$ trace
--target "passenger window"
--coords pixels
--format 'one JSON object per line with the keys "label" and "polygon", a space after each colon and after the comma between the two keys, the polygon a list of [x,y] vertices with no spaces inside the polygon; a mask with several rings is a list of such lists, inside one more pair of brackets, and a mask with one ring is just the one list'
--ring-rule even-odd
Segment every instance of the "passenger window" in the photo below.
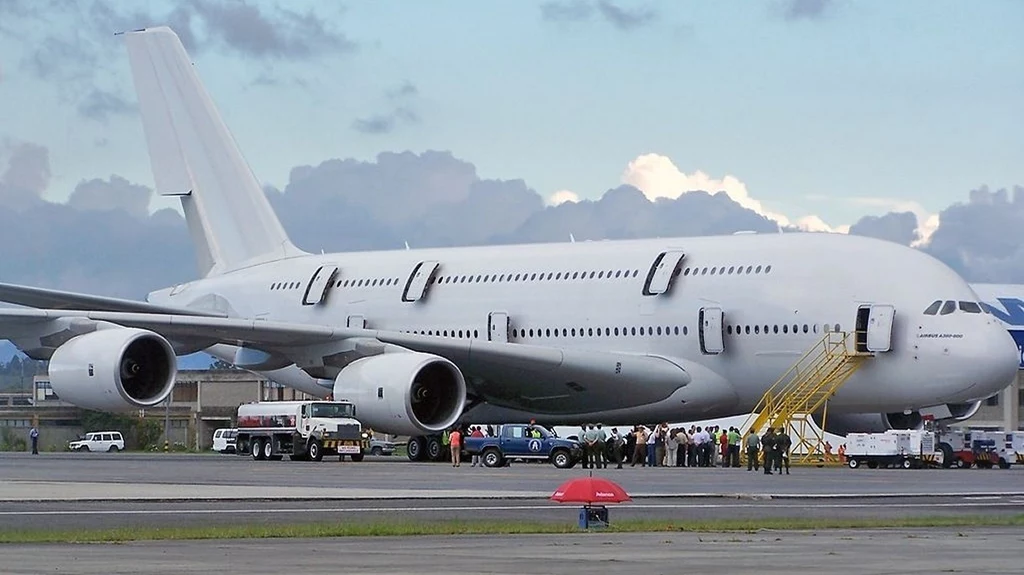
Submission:
{"label": "passenger window", "polygon": [[932,304],[928,306],[924,312],[925,315],[936,315],[940,308],[942,304],[942,300],[935,300]]}
{"label": "passenger window", "polygon": [[979,314],[982,313],[981,307],[976,302],[964,301],[960,301],[959,304],[960,310],[969,313]]}
{"label": "passenger window", "polygon": [[783,324],[785,325],[782,326],[782,330],[784,334],[788,334],[788,325]]}
{"label": "passenger window", "polygon": [[808,333],[809,329],[809,328],[808,324],[804,324],[803,327],[803,333]]}
{"label": "passenger window", "polygon": [[728,325],[727,328],[727,333],[728,335],[732,335],[733,331],[733,329],[732,325]]}
{"label": "passenger window", "polygon": [[950,314],[954,312],[956,308],[956,302],[952,301],[945,301],[940,311],[940,315],[946,315]]}
{"label": "passenger window", "polygon": [[774,325],[773,328],[773,333],[778,334],[779,332],[779,327],[778,325]]}
{"label": "passenger window", "polygon": [[759,264],[755,269],[755,273],[761,273],[762,268]]}
{"label": "passenger window", "polygon": [[735,266],[730,266],[728,269],[728,274],[733,274],[735,269]]}
{"label": "passenger window", "polygon": [[769,265],[767,266],[766,266],[764,271],[766,274],[771,272],[772,267],[773,266]]}
{"label": "passenger window", "polygon": [[746,271],[747,274],[750,274],[752,271],[753,267],[751,266],[747,266]]}
{"label": "passenger window", "polygon": [[754,328],[754,333],[756,334],[760,334],[760,327],[759,325],[755,325]]}
{"label": "passenger window", "polygon": [[707,275],[708,269],[708,268],[704,267],[706,268],[702,268],[701,273],[702,277],[704,275]]}

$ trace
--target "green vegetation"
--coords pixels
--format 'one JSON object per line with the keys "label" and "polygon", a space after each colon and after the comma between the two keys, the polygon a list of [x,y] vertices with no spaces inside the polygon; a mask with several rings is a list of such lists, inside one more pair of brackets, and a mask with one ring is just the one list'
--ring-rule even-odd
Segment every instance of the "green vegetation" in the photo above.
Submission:
{"label": "green vegetation", "polygon": [[137,416],[88,410],[82,409],[81,414],[82,427],[85,432],[116,430],[121,431],[125,439],[126,448],[146,450],[158,447],[162,448],[163,429],[160,423],[152,419],[148,420]]}
{"label": "green vegetation", "polygon": [[23,430],[20,428],[17,429],[24,432],[20,434],[13,430],[8,428],[0,428],[0,451],[26,451],[28,448],[27,438],[27,429]]}
{"label": "green vegetation", "polygon": [[[143,528],[135,527],[118,529],[57,531],[53,530],[14,530],[0,531],[0,543],[27,543],[60,542],[64,543],[115,542],[150,540],[349,537],[354,536],[398,536],[504,534],[561,534],[582,532],[572,520],[569,512],[564,523],[511,521],[449,521],[431,522],[391,521],[367,523],[324,523],[289,525],[260,524],[163,528]],[[763,530],[882,529],[898,528],[1024,526],[1024,514],[992,516],[960,516],[859,519],[844,519],[776,518],[744,520],[677,521],[673,520],[629,520],[614,522],[610,528],[599,531],[610,533],[656,532],[755,532]]]}

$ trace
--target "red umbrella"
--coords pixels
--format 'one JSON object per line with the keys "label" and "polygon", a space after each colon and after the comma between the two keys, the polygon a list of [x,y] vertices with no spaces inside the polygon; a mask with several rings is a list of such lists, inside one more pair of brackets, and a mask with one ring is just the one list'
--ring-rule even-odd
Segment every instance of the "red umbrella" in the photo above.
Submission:
{"label": "red umbrella", "polygon": [[569,480],[562,484],[553,494],[550,499],[554,501],[566,503],[582,503],[587,504],[616,503],[631,501],[630,496],[615,482],[599,477],[583,477]]}

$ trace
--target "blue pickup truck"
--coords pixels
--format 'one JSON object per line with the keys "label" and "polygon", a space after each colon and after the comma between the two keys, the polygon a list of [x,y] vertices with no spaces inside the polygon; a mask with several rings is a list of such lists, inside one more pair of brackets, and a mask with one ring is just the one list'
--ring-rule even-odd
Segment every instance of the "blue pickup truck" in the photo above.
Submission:
{"label": "blue pickup truck", "polygon": [[576,441],[560,438],[544,427],[537,425],[532,425],[541,437],[530,437],[527,432],[528,424],[506,424],[498,427],[496,437],[468,437],[463,440],[462,451],[469,456],[481,454],[483,463],[488,467],[501,467],[507,460],[518,459],[528,459],[549,461],[558,468],[572,468],[582,457],[581,445]]}

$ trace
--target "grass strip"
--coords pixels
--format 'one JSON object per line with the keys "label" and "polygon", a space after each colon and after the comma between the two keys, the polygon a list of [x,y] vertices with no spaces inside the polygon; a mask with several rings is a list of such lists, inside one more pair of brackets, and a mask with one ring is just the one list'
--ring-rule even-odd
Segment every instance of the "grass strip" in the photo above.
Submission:
{"label": "grass strip", "polygon": [[[161,540],[358,537],[517,534],[564,534],[585,532],[572,523],[513,521],[452,521],[434,522],[408,521],[387,521],[363,523],[321,523],[266,525],[247,524],[242,525],[65,530],[0,530],[0,544],[37,543],[83,543]],[[765,530],[882,529],[891,528],[1024,526],[1024,514],[1010,515],[952,516],[890,518],[780,518],[690,521],[680,520],[630,520],[614,521],[609,528],[599,531],[609,533],[665,532],[753,532]]]}

